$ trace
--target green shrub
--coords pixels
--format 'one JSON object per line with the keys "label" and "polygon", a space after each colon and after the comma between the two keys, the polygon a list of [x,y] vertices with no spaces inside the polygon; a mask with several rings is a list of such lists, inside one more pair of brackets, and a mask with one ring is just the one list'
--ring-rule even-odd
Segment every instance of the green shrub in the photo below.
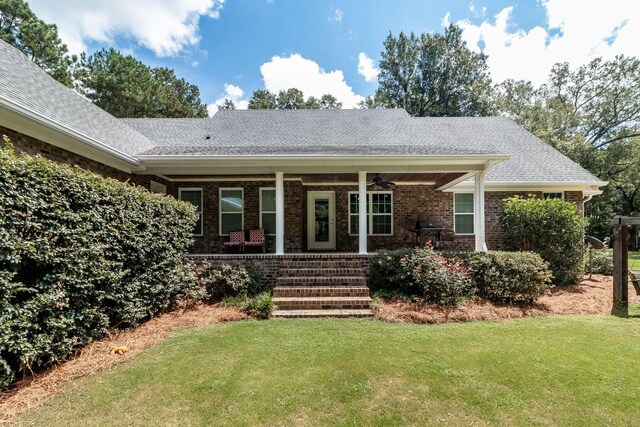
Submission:
{"label": "green shrub", "polygon": [[545,200],[534,198],[523,199],[517,196],[505,200],[504,211],[500,218],[505,234],[505,243],[510,250],[531,251],[538,253],[543,259],[549,263],[553,276],[553,283],[557,285],[570,285],[576,283],[583,275],[583,241],[587,220],[577,212],[575,204],[558,199],[549,199]]}
{"label": "green shrub", "polygon": [[252,297],[267,290],[263,283],[260,270],[255,266],[248,264],[223,264],[212,268],[207,265],[203,268],[200,277],[206,290],[207,295],[210,300],[217,301],[227,297]]}
{"label": "green shrub", "polygon": [[394,250],[379,250],[376,256],[372,257],[369,267],[368,279],[367,283],[372,292],[378,292],[379,294],[388,296],[393,295],[416,296],[422,293],[420,289],[415,285],[413,281],[408,280],[408,276],[401,263],[402,259],[415,252],[415,248],[402,248]]}
{"label": "green shrub", "polygon": [[537,298],[547,293],[551,286],[551,273],[548,265],[538,254],[531,252],[502,252],[496,251],[487,253],[481,252],[469,253],[464,262],[468,267],[479,297],[496,303],[519,303],[530,304],[535,302]]}
{"label": "green shrub", "polygon": [[42,158],[15,154],[11,146],[0,149],[0,387],[9,384],[22,372],[38,369],[63,359],[88,342],[103,336],[109,328],[131,326],[167,308],[180,297],[190,292],[196,286],[191,270],[185,266],[185,255],[192,242],[192,230],[197,218],[193,206],[111,179],[105,179],[81,169],[59,164]]}
{"label": "green shrub", "polygon": [[[596,274],[613,275],[613,249],[602,249],[598,250],[594,249],[590,246],[588,246],[585,256],[585,268],[586,272],[590,272]],[[590,265],[590,252],[592,258],[592,262]]]}
{"label": "green shrub", "polygon": [[406,256],[400,261],[402,268],[414,287],[420,290],[419,296],[427,302],[442,305],[454,305],[466,298],[473,296],[474,290],[467,270],[460,260],[447,258],[439,254],[430,248],[426,247],[417,250]]}
{"label": "green shrub", "polygon": [[267,319],[275,309],[271,292],[263,292],[251,297],[244,295],[232,296],[224,297],[223,302],[227,305],[236,307],[249,314],[255,316],[260,319]]}

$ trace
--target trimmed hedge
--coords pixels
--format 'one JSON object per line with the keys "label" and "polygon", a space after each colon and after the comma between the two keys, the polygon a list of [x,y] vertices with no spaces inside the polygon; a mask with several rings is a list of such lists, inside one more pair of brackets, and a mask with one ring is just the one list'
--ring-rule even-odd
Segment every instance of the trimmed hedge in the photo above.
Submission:
{"label": "trimmed hedge", "polygon": [[232,297],[240,297],[244,298],[257,296],[257,295],[271,290],[264,282],[260,268],[252,264],[223,264],[212,268],[209,263],[204,263],[201,267],[198,273],[199,280],[204,286],[208,299],[212,301],[219,301],[225,298]]}
{"label": "trimmed hedge", "polygon": [[516,251],[532,251],[538,253],[543,259],[549,263],[553,276],[553,283],[557,285],[571,285],[576,283],[583,275],[584,238],[587,221],[581,214],[577,212],[575,204],[558,199],[549,199],[545,200],[536,198],[523,199],[517,196],[512,198],[505,199],[504,211],[500,218],[500,222],[504,229],[505,243],[508,249]]}
{"label": "trimmed hedge", "polygon": [[548,265],[538,254],[531,252],[505,252],[496,251],[484,253],[482,252],[470,253],[465,263],[468,267],[477,290],[478,297],[497,303],[513,303],[532,304],[541,296],[546,294],[551,286],[551,273]]}
{"label": "trimmed hedge", "polygon": [[185,262],[185,254],[192,241],[192,230],[196,221],[196,212],[192,206],[113,179],[106,179],[79,168],[59,164],[42,158],[15,153],[10,145],[2,147],[0,143],[0,386],[7,386],[21,373],[42,368],[63,359],[91,340],[103,337],[109,328],[133,326],[167,308],[178,298],[189,294],[196,286],[193,273]]}
{"label": "trimmed hedge", "polygon": [[[585,255],[585,270],[594,274],[613,275],[613,250],[606,248],[597,250],[588,245]],[[590,251],[592,256],[592,263],[590,266]]]}

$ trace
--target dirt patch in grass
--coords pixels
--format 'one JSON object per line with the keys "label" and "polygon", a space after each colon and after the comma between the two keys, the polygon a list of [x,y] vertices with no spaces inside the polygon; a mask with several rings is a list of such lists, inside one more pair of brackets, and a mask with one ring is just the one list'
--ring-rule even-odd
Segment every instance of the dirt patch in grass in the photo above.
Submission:
{"label": "dirt patch in grass", "polygon": [[[201,327],[227,321],[247,319],[249,317],[237,309],[223,306],[219,305],[201,305],[188,309],[183,309],[164,314],[148,321],[139,327],[116,332],[79,350],[73,358],[50,369],[19,381],[8,390],[0,392],[0,424],[11,422],[17,415],[43,403],[60,391],[61,386],[75,379],[108,369],[133,357],[179,329]],[[112,349],[125,347],[126,351],[122,354],[113,354]]]}
{"label": "dirt patch in grass", "polygon": [[[611,276],[593,275],[590,280],[587,275],[578,285],[553,288],[548,296],[541,297],[535,305],[527,306],[499,305],[484,301],[472,301],[461,304],[455,307],[445,307],[428,304],[398,301],[386,302],[380,301],[376,317],[382,320],[393,322],[433,323],[460,322],[478,320],[496,321],[500,320],[530,316],[540,316],[556,314],[610,314],[612,309],[612,288],[613,284]],[[640,297],[636,295],[635,289],[630,284],[629,288],[630,304],[640,304]]]}

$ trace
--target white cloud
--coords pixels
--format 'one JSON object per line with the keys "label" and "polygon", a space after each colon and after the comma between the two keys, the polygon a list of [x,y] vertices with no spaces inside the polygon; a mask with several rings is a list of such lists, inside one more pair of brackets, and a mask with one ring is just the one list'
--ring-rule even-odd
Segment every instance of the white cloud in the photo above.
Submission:
{"label": "white cloud", "polygon": [[175,56],[187,47],[195,45],[200,39],[198,32],[198,25],[201,16],[207,16],[214,19],[218,19],[225,0],[111,0],[107,1],[97,0],[65,0],[64,5],[57,1],[43,0],[30,0],[30,6],[40,18],[47,22],[57,24],[62,41],[67,44],[72,53],[79,53],[87,49],[85,44],[93,41],[112,44],[117,37],[124,37],[130,39],[151,50],[158,56]]}
{"label": "white cloud", "polygon": [[304,58],[298,54],[294,54],[288,57],[273,56],[271,61],[263,64],[260,68],[266,89],[274,93],[291,88],[297,88],[304,92],[305,97],[311,96],[318,97],[328,93],[336,97],[338,101],[342,102],[344,108],[356,108],[358,103],[365,98],[354,93],[352,89],[346,82],[342,70],[326,72],[314,61]]}
{"label": "white cloud", "polygon": [[444,27],[448,27],[450,24],[451,23],[450,18],[451,15],[450,12],[447,12],[441,21],[441,25]]}
{"label": "white cloud", "polygon": [[342,9],[338,8],[335,9],[331,8],[333,12],[333,16],[329,17],[329,21],[333,21],[339,23],[337,24],[341,24],[343,20],[344,13]]}
{"label": "white cloud", "polygon": [[226,99],[232,100],[237,109],[248,109],[248,99],[243,99],[244,91],[240,87],[230,84],[224,84],[224,95],[217,99],[212,103],[207,106],[208,114],[212,117],[218,110],[218,105],[222,105]]}
{"label": "white cloud", "polygon": [[489,56],[488,62],[494,81],[501,81],[507,78],[530,80],[536,84],[544,83],[553,64],[560,62],[569,62],[572,67],[577,67],[599,56],[610,59],[619,54],[634,56],[640,55],[640,15],[628,12],[635,7],[631,0],[610,0],[606,2],[581,2],[579,13],[574,3],[561,0],[546,0],[541,3],[546,9],[547,19],[546,25],[535,27],[527,31],[517,28],[511,17],[512,7],[505,8],[494,17],[494,22],[485,21],[478,25],[463,20],[458,22],[464,31],[463,36],[472,49],[479,51],[480,45],[484,44],[483,52]]}
{"label": "white cloud", "polygon": [[379,69],[376,68],[372,59],[368,57],[364,52],[360,52],[358,58],[358,73],[364,77],[367,82],[375,81],[379,72]]}

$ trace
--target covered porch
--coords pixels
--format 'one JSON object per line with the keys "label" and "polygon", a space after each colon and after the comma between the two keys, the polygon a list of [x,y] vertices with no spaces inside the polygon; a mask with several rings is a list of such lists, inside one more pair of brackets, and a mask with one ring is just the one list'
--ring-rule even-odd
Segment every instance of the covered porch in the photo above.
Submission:
{"label": "covered porch", "polygon": [[[409,231],[419,219],[436,220],[453,227],[456,218],[467,221],[473,233],[463,233],[458,239],[462,249],[486,250],[484,207],[484,176],[492,166],[508,157],[506,155],[475,155],[433,156],[298,156],[283,157],[245,156],[234,159],[215,157],[181,157],[179,164],[166,156],[144,156],[145,173],[162,178],[165,192],[198,205],[201,215],[196,237],[195,254],[217,254],[223,252],[223,244],[230,229],[264,228],[267,232],[269,252],[276,257],[294,253],[345,253],[365,255],[372,251],[415,245],[415,235]],[[456,215],[452,187],[461,182],[473,178],[474,191],[465,193],[472,215]],[[376,176],[395,184],[384,188],[373,184]]]}

